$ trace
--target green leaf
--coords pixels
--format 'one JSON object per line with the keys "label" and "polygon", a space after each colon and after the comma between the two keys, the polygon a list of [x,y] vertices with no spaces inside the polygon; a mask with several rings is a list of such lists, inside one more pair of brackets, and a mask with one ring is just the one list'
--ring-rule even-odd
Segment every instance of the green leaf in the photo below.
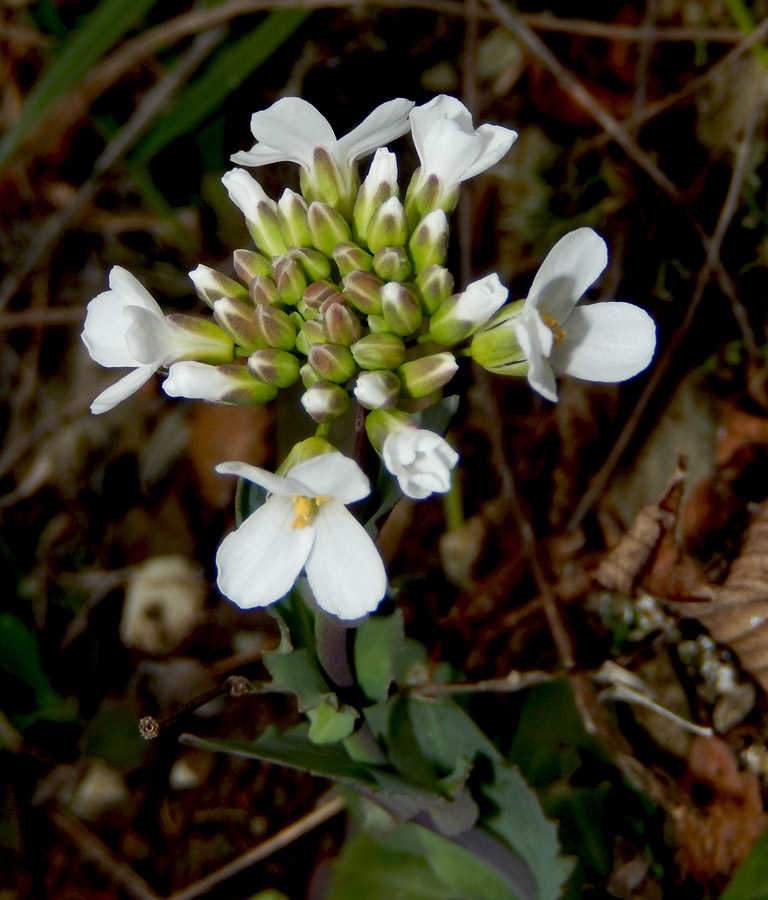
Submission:
{"label": "green leaf", "polygon": [[318,745],[334,743],[348,737],[353,730],[359,713],[351,707],[343,704],[338,710],[335,704],[328,700],[324,700],[320,705],[306,711],[311,723],[308,734],[309,738],[313,743]]}
{"label": "green leaf", "polygon": [[386,701],[390,686],[394,678],[398,661],[403,646],[404,632],[402,611],[398,609],[392,616],[370,617],[356,632],[354,647],[354,661],[357,680],[362,690],[369,699],[375,701]]}
{"label": "green leaf", "polygon": [[19,618],[9,613],[2,613],[0,617],[0,666],[33,689],[37,703],[47,696],[55,692],[48,678],[42,670],[38,645],[35,635]]}
{"label": "green leaf", "polygon": [[334,695],[330,687],[320,671],[314,658],[304,648],[284,653],[277,652],[264,654],[263,661],[272,678],[271,688],[276,691],[293,693],[297,698],[299,709],[303,712],[318,706]]}
{"label": "green leaf", "polygon": [[768,830],[765,830],[748,856],[739,867],[720,898],[720,900],[768,900]]}
{"label": "green leaf", "polygon": [[154,4],[154,0],[102,0],[72,35],[62,49],[35,84],[26,98],[19,117],[0,142],[0,170],[8,163],[16,151],[37,125],[53,103],[82,81],[93,65],[115,46],[129,29],[141,21],[146,11]]}
{"label": "green leaf", "polygon": [[241,84],[286,41],[309,15],[308,10],[288,9],[271,13],[253,30],[237,41],[231,42],[218,52],[204,73],[183,92],[164,118],[144,138],[133,157],[139,165],[145,165],[161,150],[177,138],[189,133],[210,115],[218,109],[231,92]]}

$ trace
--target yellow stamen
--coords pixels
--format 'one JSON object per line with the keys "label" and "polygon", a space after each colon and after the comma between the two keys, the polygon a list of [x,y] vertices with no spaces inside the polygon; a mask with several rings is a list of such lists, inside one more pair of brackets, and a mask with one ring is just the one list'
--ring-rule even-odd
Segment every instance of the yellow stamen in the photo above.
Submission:
{"label": "yellow stamen", "polygon": [[316,498],[294,495],[292,498],[294,505],[294,511],[295,517],[291,527],[297,529],[306,527],[313,522],[320,504],[329,500],[330,496],[320,495]]}
{"label": "yellow stamen", "polygon": [[563,339],[565,335],[565,331],[562,329],[557,329],[560,323],[553,319],[552,317],[542,314],[541,317],[544,322],[554,333],[554,343],[555,345]]}

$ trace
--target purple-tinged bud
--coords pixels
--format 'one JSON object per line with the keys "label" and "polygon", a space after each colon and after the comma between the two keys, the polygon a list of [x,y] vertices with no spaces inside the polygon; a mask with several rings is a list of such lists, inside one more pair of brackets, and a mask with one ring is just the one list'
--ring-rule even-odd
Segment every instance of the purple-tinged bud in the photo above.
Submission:
{"label": "purple-tinged bud", "polygon": [[213,309],[213,316],[215,320],[233,339],[235,343],[248,351],[252,351],[264,346],[264,342],[259,333],[254,320],[254,308],[250,303],[246,303],[227,297],[215,301]]}
{"label": "purple-tinged bud", "polygon": [[401,396],[415,399],[424,397],[441,388],[452,379],[458,368],[456,361],[452,353],[446,351],[404,363],[397,371],[401,384]]}
{"label": "purple-tinged bud", "polygon": [[244,249],[239,249],[233,252],[234,267],[237,274],[243,284],[249,285],[253,278],[259,276],[271,278],[272,274],[270,262],[266,257],[257,252]]}
{"label": "purple-tinged bud", "polygon": [[255,308],[254,315],[254,323],[263,342],[267,347],[289,351],[293,349],[295,345],[297,329],[291,318],[283,311],[274,307],[260,305]]}
{"label": "purple-tinged bud", "polygon": [[348,348],[340,345],[327,343],[323,344],[317,343],[312,346],[308,355],[308,360],[310,364],[321,376],[325,380],[340,384],[346,383],[357,371],[357,366]]}
{"label": "purple-tinged bud", "polygon": [[342,281],[342,287],[355,307],[362,313],[366,315],[373,314],[381,314],[382,310],[381,290],[384,283],[381,278],[372,273],[358,271],[347,274]]}
{"label": "purple-tinged bud", "polygon": [[399,336],[388,332],[368,334],[350,347],[351,351],[356,363],[363,369],[370,370],[393,370],[402,365],[405,359],[405,344]]}
{"label": "purple-tinged bud", "polygon": [[362,372],[358,375],[353,392],[358,403],[366,409],[371,410],[395,407],[400,393],[400,382],[397,376],[391,371],[378,370]]}
{"label": "purple-tinged bud", "polygon": [[243,285],[211,268],[201,264],[188,273],[195,286],[196,293],[209,307],[213,308],[215,302],[224,297],[231,297],[250,304],[250,298],[248,292]]}
{"label": "purple-tinged bud", "polygon": [[414,334],[420,326],[423,318],[420,304],[415,294],[408,286],[395,282],[388,282],[383,287],[381,292],[383,313],[389,331],[402,336],[408,336]]}
{"label": "purple-tinged bud", "polygon": [[280,299],[285,305],[295,305],[302,298],[307,287],[307,280],[301,267],[288,254],[272,259],[274,278]]}
{"label": "purple-tinged bud", "polygon": [[395,281],[402,282],[410,276],[413,268],[403,247],[394,246],[392,247],[383,247],[374,254],[373,264],[374,272],[385,281]]}
{"label": "purple-tinged bud", "polygon": [[281,302],[277,287],[273,279],[266,276],[258,275],[253,278],[249,284],[249,296],[256,305],[280,306]]}
{"label": "purple-tinged bud", "polygon": [[443,266],[447,258],[449,231],[448,218],[443,210],[438,209],[431,212],[420,221],[414,230],[408,246],[415,273],[420,273],[434,266]]}
{"label": "purple-tinged bud", "polygon": [[256,180],[251,177],[244,169],[233,169],[223,175],[222,181],[231,199],[244,215],[249,232],[258,250],[268,257],[287,253],[287,248],[280,232],[277,214],[277,204],[268,197]]}
{"label": "purple-tinged bud", "polygon": [[327,204],[316,201],[310,204],[308,212],[308,224],[314,247],[328,257],[332,257],[333,250],[338,243],[351,240],[351,230],[343,216],[332,207]]}
{"label": "purple-tinged bud", "polygon": [[445,300],[454,292],[454,279],[449,270],[440,266],[433,266],[418,274],[414,281],[414,288],[420,300],[424,314],[430,316],[434,314]]}
{"label": "purple-tinged bud", "polygon": [[[166,321],[176,333],[174,337],[174,343],[178,348],[178,353],[174,361],[182,360],[192,360],[213,365],[225,364],[232,362],[234,354],[233,338],[218,325],[206,318],[181,314],[171,314],[166,317]],[[137,361],[145,362],[142,350],[149,351],[151,356],[156,357],[156,353],[151,349],[156,338],[153,316],[141,314],[144,308],[138,308],[138,314],[134,318],[133,326],[126,335],[126,341],[129,349]]]}
{"label": "purple-tinged bud", "polygon": [[342,295],[339,291],[337,286],[327,281],[319,280],[308,285],[304,293],[303,299],[307,306],[312,309],[318,311],[327,300],[332,297],[340,299]]}
{"label": "purple-tinged bud", "polygon": [[[329,299],[322,306],[320,311],[327,338],[332,343],[348,347],[360,339],[362,332],[362,327],[356,313],[345,303],[340,300]],[[343,294],[338,297],[343,298]]]}
{"label": "purple-tinged bud", "polygon": [[312,247],[312,242],[307,222],[308,207],[302,196],[287,188],[281,196],[277,204],[277,218],[281,234],[287,247]]}
{"label": "purple-tinged bud", "polygon": [[430,320],[430,334],[437,343],[452,346],[466,339],[489,320],[504,304],[508,296],[508,290],[501,282],[496,272],[491,274],[468,285],[465,291],[451,296],[444,302]]}
{"label": "purple-tinged bud", "polygon": [[311,418],[319,423],[330,422],[345,412],[349,404],[349,394],[338,385],[325,381],[320,381],[311,386],[301,398],[302,405]]}
{"label": "purple-tinged bud", "polygon": [[408,238],[408,223],[403,206],[398,197],[392,197],[375,209],[370,218],[367,231],[367,241],[370,251],[374,254],[383,247],[398,246],[404,246]]}
{"label": "purple-tinged bud", "polygon": [[357,271],[366,272],[371,272],[373,269],[373,259],[372,255],[351,241],[344,241],[339,243],[334,247],[333,254],[333,258],[337,266],[342,277]]}
{"label": "purple-tinged bud", "polygon": [[305,356],[308,356],[310,350],[313,345],[317,343],[326,343],[327,339],[323,325],[320,319],[309,321],[305,321],[301,326],[296,338],[295,348]]}
{"label": "purple-tinged bud", "polygon": [[310,201],[321,201],[338,210],[345,217],[351,217],[354,201],[359,185],[359,179],[356,163],[340,167],[325,147],[315,147],[311,169],[300,168],[300,184],[303,195]]}
{"label": "purple-tinged bud", "polygon": [[356,238],[364,243],[367,239],[368,223],[375,209],[392,197],[396,197],[398,193],[397,176],[397,159],[394,153],[385,148],[381,148],[376,151],[366,176],[358,191],[353,214],[353,227]]}
{"label": "purple-tinged bud", "polygon": [[318,280],[324,280],[329,278],[331,274],[331,262],[325,255],[313,249],[312,248],[294,248],[289,251],[289,257],[297,262],[301,267],[307,277],[307,281],[311,283]]}
{"label": "purple-tinged bud", "polygon": [[254,378],[245,366],[236,364],[217,366],[192,361],[175,363],[170,366],[168,375],[162,385],[164,392],[171,397],[181,397],[231,405],[259,405],[273,400],[278,392],[277,387],[263,383]]}
{"label": "purple-tinged bud", "polygon": [[268,348],[257,350],[247,358],[247,367],[251,374],[260,381],[278,388],[285,388],[296,382],[299,377],[300,371],[299,360],[292,354],[286,351]]}
{"label": "purple-tinged bud", "polygon": [[416,221],[421,217],[438,208],[450,214],[457,205],[459,196],[459,186],[451,190],[446,190],[445,186],[441,184],[437,175],[433,173],[424,179],[422,169],[418,168],[413,174],[406,192],[405,208],[411,221]]}

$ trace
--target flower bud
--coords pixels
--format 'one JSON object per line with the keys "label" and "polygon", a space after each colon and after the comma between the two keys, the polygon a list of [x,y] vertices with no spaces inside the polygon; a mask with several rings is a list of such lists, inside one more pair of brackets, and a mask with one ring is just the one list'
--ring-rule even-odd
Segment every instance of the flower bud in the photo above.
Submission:
{"label": "flower bud", "polygon": [[405,207],[410,221],[416,221],[420,216],[425,216],[435,209],[441,209],[448,213],[452,212],[458,203],[459,193],[459,186],[447,191],[445,184],[441,184],[437,175],[433,173],[424,179],[422,169],[418,168],[413,174],[406,192]]}
{"label": "flower bud", "polygon": [[393,370],[399,367],[405,360],[405,346],[400,336],[387,332],[368,334],[350,347],[351,351],[356,363],[363,369],[370,370],[386,369]]}
{"label": "flower bud", "polygon": [[366,322],[370,332],[373,334],[390,333],[390,331],[386,321],[383,316],[371,314],[366,317]]}
{"label": "flower bud", "polygon": [[238,277],[246,286],[257,276],[261,276],[271,278],[272,274],[271,266],[269,260],[261,254],[254,251],[239,249],[233,252],[234,267]]}
{"label": "flower bud", "polygon": [[341,295],[336,285],[324,280],[318,280],[308,285],[304,293],[303,299],[307,307],[317,312],[328,299],[334,297],[341,298]]}
{"label": "flower bud", "polygon": [[393,408],[396,404],[400,391],[400,382],[394,372],[379,370],[362,372],[358,375],[353,393],[358,403],[366,409],[373,410],[387,408]]}
{"label": "flower bud", "polygon": [[462,341],[483,325],[497,312],[507,299],[508,292],[495,272],[468,285],[464,292],[449,297],[440,307],[430,320],[430,332],[434,340],[438,343],[451,346]]}
{"label": "flower bud", "polygon": [[409,242],[409,252],[416,274],[420,273],[433,266],[443,266],[447,258],[449,230],[448,218],[443,210],[437,209],[425,216],[416,226]]}
{"label": "flower bud", "polygon": [[316,201],[311,204],[308,211],[308,224],[314,247],[330,258],[335,247],[339,242],[350,240],[351,235],[350,227],[340,213],[328,204]]}
{"label": "flower bud", "polygon": [[370,250],[374,254],[383,247],[394,246],[404,246],[408,238],[408,223],[403,206],[398,197],[392,197],[375,209],[370,218],[367,231],[367,242]]}
{"label": "flower bud", "polygon": [[331,274],[331,265],[330,261],[324,254],[310,248],[292,248],[289,252],[288,256],[299,264],[306,275],[308,282],[312,282],[329,278]]}
{"label": "flower bud", "polygon": [[281,310],[270,306],[260,305],[255,308],[254,315],[254,322],[259,335],[263,342],[268,347],[289,351],[293,349],[295,345],[297,330],[296,325],[288,315]]}
{"label": "flower bud", "polygon": [[406,412],[396,409],[377,409],[366,416],[365,427],[370,442],[377,454],[381,455],[384,443],[389,434],[406,427],[417,427],[416,420]]}
{"label": "flower bud", "polygon": [[200,264],[195,269],[188,273],[195,286],[196,293],[209,307],[213,308],[215,302],[224,297],[235,298],[250,305],[250,298],[247,289],[243,285],[236,281],[207,266]]}
{"label": "flower bud", "polygon": [[349,404],[349,394],[338,385],[325,381],[320,381],[310,387],[301,398],[302,405],[313,420],[319,423],[329,422],[345,412]]}
{"label": "flower bud", "polygon": [[470,345],[470,355],[480,365],[489,371],[511,376],[525,376],[528,371],[528,361],[518,342],[514,324],[521,314],[524,302],[520,300],[504,306],[493,318],[475,334]]}
{"label": "flower bud", "polygon": [[358,271],[350,273],[343,278],[342,283],[343,290],[349,297],[354,306],[363,314],[380,314],[382,310],[381,290],[384,283],[378,276],[372,273]]}
{"label": "flower bud", "polygon": [[[173,341],[178,347],[177,360],[192,360],[213,365],[232,363],[234,352],[233,338],[214,322],[200,317],[181,314],[171,314],[165,318],[176,333]],[[159,355],[155,345],[157,336],[153,331],[155,322],[148,316],[133,316],[134,322],[125,337],[129,350],[138,362],[150,362]]]}
{"label": "flower bud", "polygon": [[274,278],[280,300],[287,305],[296,305],[302,298],[307,286],[307,280],[300,266],[288,255],[283,255],[272,259]]}
{"label": "flower bud", "polygon": [[320,320],[313,320],[303,322],[296,337],[295,345],[297,350],[307,357],[311,347],[316,343],[325,343],[327,339],[323,325]]}
{"label": "flower bud", "polygon": [[259,251],[268,257],[285,253],[287,248],[280,232],[277,214],[277,205],[263,190],[257,181],[242,169],[233,169],[223,175],[222,181],[232,201],[243,212],[249,232]]}
{"label": "flower bud", "polygon": [[275,386],[266,384],[255,379],[244,365],[226,365],[218,366],[208,365],[198,362],[180,362],[171,364],[168,375],[162,385],[163,390],[168,396],[202,400],[231,405],[259,405],[274,399],[278,390]]}
{"label": "flower bud", "polygon": [[283,476],[287,474],[293,467],[315,456],[331,452],[338,452],[334,446],[324,439],[316,436],[312,436],[294,445],[288,455],[278,468],[276,474]]}
{"label": "flower bud", "polygon": [[407,337],[417,331],[422,321],[422,314],[420,304],[414,293],[408,286],[395,282],[387,282],[381,290],[383,316],[390,332]]}
{"label": "flower bud", "polygon": [[314,148],[312,168],[308,170],[302,166],[300,173],[300,182],[303,195],[310,201],[321,201],[339,211],[342,216],[350,217],[359,183],[359,178],[356,164],[340,167],[325,147],[318,146]]}
{"label": "flower bud", "polygon": [[281,234],[287,247],[311,247],[312,243],[307,221],[307,205],[302,196],[287,188],[281,196],[277,204],[277,218]]}
{"label": "flower bud", "polygon": [[373,259],[372,255],[351,241],[342,241],[335,246],[333,252],[333,258],[337,266],[342,277],[357,271],[370,272],[373,270]]}
{"label": "flower bud", "polygon": [[271,306],[279,306],[281,302],[277,287],[273,279],[267,276],[257,275],[249,282],[249,295],[255,305],[261,304]]}
{"label": "flower bud", "polygon": [[452,353],[446,351],[404,363],[396,372],[401,381],[401,396],[409,398],[419,398],[424,397],[444,386],[453,376],[459,367]]}
{"label": "flower bud", "polygon": [[213,309],[213,316],[215,320],[233,339],[235,343],[250,351],[265,346],[254,320],[254,308],[250,303],[246,303],[227,297],[215,301]]}
{"label": "flower bud", "polygon": [[404,281],[412,273],[412,266],[403,247],[394,246],[380,248],[374,256],[373,263],[374,272],[385,281]]}
{"label": "flower bud", "polygon": [[280,388],[288,387],[299,378],[299,360],[292,354],[286,351],[268,348],[256,350],[247,358],[247,367],[250,373],[261,382]]}
{"label": "flower bud", "polygon": [[325,343],[316,343],[310,349],[308,356],[309,363],[321,377],[325,380],[340,384],[346,383],[357,371],[357,366],[348,348],[337,344]]}
{"label": "flower bud", "polygon": [[[362,332],[360,321],[355,313],[342,299],[338,300],[334,298],[326,301],[320,309],[323,324],[328,341],[348,347],[360,339]],[[345,296],[340,294],[339,299]]]}
{"label": "flower bud", "polygon": [[361,185],[357,195],[353,215],[353,225],[356,238],[365,243],[370,218],[376,208],[380,206],[392,197],[396,197],[398,192],[397,177],[397,156],[387,149],[382,147],[375,152],[367,175]]}
{"label": "flower bud", "polygon": [[306,363],[300,367],[300,375],[303,386],[307,389],[320,382],[323,380],[320,374],[314,368],[311,364]]}
{"label": "flower bud", "polygon": [[454,279],[449,270],[440,266],[433,266],[419,273],[414,281],[414,288],[420,300],[424,315],[433,315],[444,301],[454,292]]}

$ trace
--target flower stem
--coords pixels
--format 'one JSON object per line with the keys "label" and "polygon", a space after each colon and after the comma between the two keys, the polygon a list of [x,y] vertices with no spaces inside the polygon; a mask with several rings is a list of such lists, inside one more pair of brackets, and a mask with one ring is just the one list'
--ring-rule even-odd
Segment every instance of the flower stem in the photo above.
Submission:
{"label": "flower stem", "polygon": [[448,531],[455,531],[461,528],[464,523],[463,500],[462,488],[457,469],[454,468],[451,475],[451,486],[449,491],[442,495],[443,511],[446,527]]}

